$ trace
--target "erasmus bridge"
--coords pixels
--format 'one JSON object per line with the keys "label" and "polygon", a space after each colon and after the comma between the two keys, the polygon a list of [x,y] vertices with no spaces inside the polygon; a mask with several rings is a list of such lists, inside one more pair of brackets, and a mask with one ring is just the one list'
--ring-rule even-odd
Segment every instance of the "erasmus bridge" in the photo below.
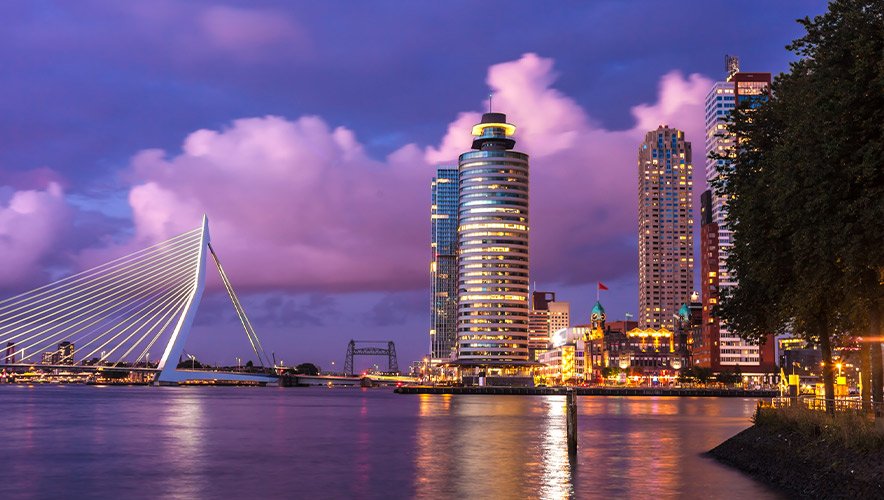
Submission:
{"label": "erasmus bridge", "polygon": [[[133,372],[153,372],[155,384],[176,384],[187,381],[212,380],[255,382],[268,382],[277,380],[275,373],[248,373],[187,370],[177,368],[205,286],[207,260],[210,255],[261,367],[272,365],[210,242],[207,216],[201,226],[157,244],[0,302],[0,350],[0,368],[26,368],[33,367],[88,371],[117,369]],[[150,363],[150,351],[163,353],[158,362]]]}

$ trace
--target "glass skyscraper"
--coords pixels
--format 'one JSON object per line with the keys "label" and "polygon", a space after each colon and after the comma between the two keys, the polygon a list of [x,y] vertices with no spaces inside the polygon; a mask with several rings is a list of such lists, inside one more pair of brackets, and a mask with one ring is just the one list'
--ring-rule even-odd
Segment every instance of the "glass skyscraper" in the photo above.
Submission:
{"label": "glass skyscraper", "polygon": [[450,166],[439,166],[431,185],[432,194],[431,217],[431,251],[432,304],[430,338],[430,355],[434,363],[451,358],[457,339],[457,222],[459,183],[458,167]]}
{"label": "glass skyscraper", "polygon": [[460,155],[458,164],[460,179],[458,222],[459,257],[458,262],[459,289],[458,322],[458,364],[486,367],[525,365],[528,360],[529,286],[529,167],[527,154],[513,151],[515,126],[506,122],[506,115],[502,113],[485,113],[480,123],[473,127],[472,151]]}

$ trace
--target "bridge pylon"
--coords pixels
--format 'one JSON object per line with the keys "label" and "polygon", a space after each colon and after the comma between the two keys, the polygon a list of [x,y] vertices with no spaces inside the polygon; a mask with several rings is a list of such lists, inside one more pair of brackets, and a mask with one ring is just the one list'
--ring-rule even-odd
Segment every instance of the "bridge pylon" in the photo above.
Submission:
{"label": "bridge pylon", "polygon": [[[155,372],[155,383],[175,384],[188,380],[234,380],[266,382],[276,376],[176,370],[205,287],[206,261],[211,256],[261,366],[272,366],[216,255],[209,238],[208,219],[204,214],[201,226],[154,245],[22,294],[0,301],[0,345],[6,348],[5,356],[0,357],[0,367],[26,368],[32,366],[63,366],[78,370],[100,370],[106,368]],[[163,354],[155,365],[150,362],[150,353],[161,349]]]}

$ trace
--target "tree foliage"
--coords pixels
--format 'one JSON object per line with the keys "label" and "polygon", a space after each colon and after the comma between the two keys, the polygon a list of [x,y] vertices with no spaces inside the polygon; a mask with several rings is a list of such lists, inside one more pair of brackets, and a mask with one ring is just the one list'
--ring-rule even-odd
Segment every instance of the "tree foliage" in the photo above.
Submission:
{"label": "tree foliage", "polygon": [[828,12],[815,18],[799,20],[807,33],[787,47],[799,56],[787,73],[776,76],[766,103],[755,109],[742,106],[732,111],[727,130],[737,136],[737,145],[719,168],[720,178],[715,187],[718,193],[728,197],[727,223],[733,234],[733,244],[726,262],[739,285],[724,291],[719,312],[728,321],[730,329],[745,338],[760,341],[768,334],[790,331],[820,345],[825,363],[824,378],[828,395],[833,393],[831,345],[842,333],[876,323],[874,316],[884,309],[884,247],[879,240],[884,232],[884,19],[881,1],[837,0],[830,3]]}
{"label": "tree foliage", "polygon": [[314,376],[319,374],[319,370],[317,366],[311,363],[301,363],[295,367],[296,373],[309,376]]}

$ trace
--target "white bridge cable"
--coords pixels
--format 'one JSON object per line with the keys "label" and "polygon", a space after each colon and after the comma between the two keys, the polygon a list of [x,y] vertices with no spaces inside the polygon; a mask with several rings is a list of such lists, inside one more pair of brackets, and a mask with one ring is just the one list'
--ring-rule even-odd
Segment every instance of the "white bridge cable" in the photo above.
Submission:
{"label": "white bridge cable", "polygon": [[[19,310],[24,310],[24,312],[7,317],[5,324],[13,325],[19,323],[10,320],[24,316],[33,318],[35,309],[42,308],[44,313],[74,302],[81,302],[85,299],[90,299],[108,283],[121,287],[137,285],[137,279],[148,273],[153,273],[170,264],[162,260],[182,256],[188,257],[193,250],[189,248],[170,248],[167,252],[143,261],[137,261],[113,272],[105,273],[94,273],[89,275],[89,280],[78,286],[69,289],[60,286],[55,288],[56,292],[43,298],[6,312],[0,311],[0,317]],[[52,301],[48,300],[59,296],[67,299]],[[90,292],[83,295],[78,295],[77,290],[81,292]],[[56,307],[45,308],[52,305]]]}
{"label": "white bridge cable", "polygon": [[[116,293],[106,294],[101,299],[78,307],[74,304],[58,313],[65,313],[59,316],[58,314],[47,315],[41,310],[34,311],[33,315],[35,319],[24,326],[36,324],[37,325],[16,335],[2,337],[0,341],[4,340],[9,341],[18,339],[22,336],[41,328],[52,327],[48,336],[53,337],[52,331],[57,329],[73,320],[86,316],[83,320],[76,322],[61,330],[62,332],[72,327],[77,326],[91,319],[98,317],[100,322],[102,318],[101,314],[118,309],[120,302],[137,300],[160,287],[166,285],[168,281],[175,282],[177,277],[186,277],[194,264],[191,262],[186,261],[179,263],[165,274],[166,280],[151,280],[147,286],[131,286],[117,287]],[[19,342],[26,342],[41,335],[39,333],[25,339],[20,339]],[[20,327],[11,329],[10,333],[18,331]],[[53,319],[53,321],[47,325],[48,319]]]}
{"label": "white bridge cable", "polygon": [[[154,252],[168,251],[167,249],[179,246],[182,240],[200,239],[200,227],[162,242],[111,261],[29,291],[0,301],[0,315],[5,315],[12,306],[22,303],[33,305],[28,301],[46,294],[65,285],[86,279],[103,271],[107,271],[119,267],[126,262],[130,262],[137,257],[142,257]],[[193,241],[185,241],[184,243],[190,243]]]}
{"label": "white bridge cable", "polygon": [[[17,339],[23,335],[52,323],[62,323],[82,316],[87,313],[76,314],[76,312],[94,310],[105,304],[113,305],[115,300],[128,298],[126,294],[130,294],[139,290],[145,290],[145,286],[130,279],[125,282],[116,286],[112,284],[95,294],[90,294],[85,297],[77,297],[64,303],[67,307],[63,308],[59,305],[48,309],[36,308],[29,313],[28,317],[5,326],[5,339],[9,341]],[[157,275],[145,283],[156,286],[158,277],[168,277],[170,272],[174,272],[174,276],[180,275],[179,269],[185,271],[192,267],[194,263],[192,258],[186,261],[178,262],[173,265],[161,270],[166,272]],[[28,326],[37,325],[16,335],[10,335]],[[11,329],[12,325],[18,325]],[[135,274],[136,278],[141,276]]]}
{"label": "white bridge cable", "polygon": [[[88,346],[119,328],[120,332],[113,336],[84,356],[85,359],[93,356],[128,331],[135,328],[130,335],[119,342],[98,359],[100,363],[111,357],[113,353],[124,345],[155,317],[156,314],[145,320],[145,316],[154,312],[162,306],[167,305],[179,295],[187,295],[182,293],[193,289],[192,285],[185,284],[172,292],[178,293],[167,293],[161,296],[147,306],[153,306],[148,311],[136,310],[129,316],[109,329],[106,334],[96,338],[86,344]],[[146,322],[140,327],[134,328],[142,321]],[[122,362],[121,357],[116,363]],[[137,344],[131,348],[137,347]]]}
{"label": "white bridge cable", "polygon": [[147,345],[143,348],[141,352],[134,361],[134,363],[138,363],[148,354],[150,350],[163,333],[169,331],[171,335],[171,330],[167,330],[174,319],[186,313],[187,304],[186,299],[177,304],[177,308],[172,311],[172,314],[168,315],[165,322],[162,327],[160,327],[155,335]]}
{"label": "white bridge cable", "polygon": [[[107,328],[106,323],[112,319],[128,312],[137,307],[144,300],[148,300],[158,291],[162,292],[169,283],[175,284],[180,277],[187,277],[193,272],[186,267],[182,267],[168,275],[169,279],[165,282],[154,283],[140,289],[126,290],[127,294],[121,297],[127,302],[105,300],[100,303],[78,308],[86,310],[66,321],[59,324],[49,325],[51,329],[48,334],[38,333],[19,342],[25,342],[44,335],[36,342],[22,347],[23,352],[40,346],[47,347],[57,342],[69,339],[78,333],[96,325]],[[73,341],[75,346],[94,332],[95,329],[88,331]],[[75,350],[80,351],[98,339],[94,339]],[[81,327],[66,335],[62,334],[80,325]],[[113,333],[111,328],[97,338],[100,338],[108,333]],[[28,359],[40,352],[35,353],[28,356],[23,355],[23,359]],[[185,285],[192,285],[185,282]]]}
{"label": "white bridge cable", "polygon": [[[56,342],[67,340],[88,328],[97,325],[105,327],[104,331],[83,345],[82,341],[90,336],[88,332],[73,340],[80,354],[89,346],[110,335],[110,339],[89,354],[93,354],[128,331],[133,331],[101,359],[105,359],[128,343],[129,347],[120,358],[118,363],[139,346],[157,325],[164,323],[139,355],[140,360],[168,327],[174,317],[182,312],[183,304],[175,305],[188,295],[196,285],[192,269],[198,264],[202,238],[201,227],[155,245],[61,280],[0,302],[0,317],[7,316],[6,320],[0,320],[0,340],[14,345],[23,362],[39,354],[41,350]],[[108,328],[106,324],[128,312],[129,316]],[[88,293],[68,295],[68,299],[51,300],[69,294],[72,289]],[[129,342],[141,331],[145,332],[134,342]],[[41,327],[48,330],[27,336]],[[88,324],[68,333],[72,329],[88,322]],[[27,303],[33,299],[38,307]],[[13,314],[23,309],[28,313]]]}
{"label": "white bridge cable", "polygon": [[[115,366],[120,363],[140,345],[147,337],[151,333],[156,332],[154,339],[158,337],[165,332],[168,324],[173,318],[177,317],[176,311],[180,310],[184,306],[185,300],[195,288],[192,286],[185,285],[180,287],[177,294],[167,297],[159,309],[150,316],[145,322],[135,333],[139,331],[144,331],[144,333],[139,339],[132,343],[128,349],[123,353],[115,363]],[[157,327],[165,318],[165,326],[158,329]],[[140,361],[140,356],[133,361],[136,363]],[[146,348],[152,346],[154,341],[151,341]],[[157,318],[149,327],[147,324]]]}
{"label": "white bridge cable", "polygon": [[262,346],[256,332],[252,326],[222,266],[210,242],[207,246],[212,256],[221,277],[226,290],[228,293],[245,331],[253,350],[262,366],[265,366],[265,359],[269,365],[270,360]]}

